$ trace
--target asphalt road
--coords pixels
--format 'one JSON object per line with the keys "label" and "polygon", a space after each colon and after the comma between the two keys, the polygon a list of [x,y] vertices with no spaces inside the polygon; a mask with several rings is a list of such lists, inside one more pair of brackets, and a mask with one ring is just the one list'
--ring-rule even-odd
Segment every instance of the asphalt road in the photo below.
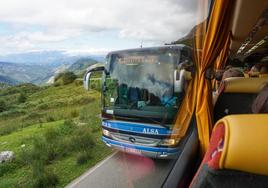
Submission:
{"label": "asphalt road", "polygon": [[127,187],[132,188],[157,188],[162,186],[162,184],[166,178],[175,162],[174,160],[155,160],[148,158],[128,154],[120,152],[116,152],[76,179],[67,186],[67,188],[123,188]]}

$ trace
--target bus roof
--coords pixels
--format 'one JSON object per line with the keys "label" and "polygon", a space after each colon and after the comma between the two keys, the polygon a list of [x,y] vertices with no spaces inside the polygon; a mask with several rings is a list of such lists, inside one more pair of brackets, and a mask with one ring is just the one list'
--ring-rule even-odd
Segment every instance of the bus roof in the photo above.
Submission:
{"label": "bus roof", "polygon": [[150,47],[140,48],[126,49],[122,50],[112,51],[107,54],[107,56],[113,54],[115,54],[127,52],[140,52],[149,50],[153,50],[154,52],[154,50],[169,49],[186,49],[190,50],[191,48],[185,45],[181,44],[176,44],[178,45],[168,45],[164,46]]}

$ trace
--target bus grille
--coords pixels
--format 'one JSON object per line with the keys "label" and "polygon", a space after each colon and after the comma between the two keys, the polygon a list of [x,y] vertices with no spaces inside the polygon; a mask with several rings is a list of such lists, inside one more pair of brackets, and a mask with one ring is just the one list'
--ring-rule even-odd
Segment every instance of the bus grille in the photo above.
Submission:
{"label": "bus grille", "polygon": [[162,139],[149,138],[137,136],[125,134],[111,132],[110,134],[111,134],[112,139],[123,142],[127,142],[128,143],[141,145],[148,146],[157,146],[161,140]]}

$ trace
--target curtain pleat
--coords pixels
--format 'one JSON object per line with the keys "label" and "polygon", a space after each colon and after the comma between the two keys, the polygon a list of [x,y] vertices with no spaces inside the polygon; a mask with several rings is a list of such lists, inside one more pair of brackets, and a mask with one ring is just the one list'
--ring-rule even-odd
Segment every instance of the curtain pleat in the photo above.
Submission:
{"label": "curtain pleat", "polygon": [[212,129],[213,122],[212,89],[211,81],[205,78],[205,73],[208,68],[213,68],[217,58],[222,51],[228,39],[229,33],[230,14],[232,9],[232,0],[215,0],[213,6],[210,16],[209,22],[205,19],[207,12],[208,4],[208,0],[198,0],[199,5],[198,14],[201,19],[195,29],[194,42],[194,57],[196,68],[196,73],[189,85],[187,89],[186,95],[182,103],[177,116],[174,127],[174,132],[179,133],[180,137],[184,136],[189,126],[192,115],[195,113],[201,150],[203,155],[208,147],[211,129]]}

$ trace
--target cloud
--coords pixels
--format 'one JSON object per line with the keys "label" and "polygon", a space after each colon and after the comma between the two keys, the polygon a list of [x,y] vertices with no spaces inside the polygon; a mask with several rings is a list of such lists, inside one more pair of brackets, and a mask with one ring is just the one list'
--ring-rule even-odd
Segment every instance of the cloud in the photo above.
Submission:
{"label": "cloud", "polygon": [[19,32],[14,35],[2,36],[0,36],[0,43],[2,44],[0,47],[0,51],[3,53],[14,52],[15,49],[17,53],[18,52],[29,51],[37,49],[40,45],[41,44],[47,44],[56,43],[70,38],[78,35],[80,34],[68,31],[61,33],[63,32],[45,32],[37,31],[35,32]]}
{"label": "cloud", "polygon": [[[89,34],[93,32],[101,32],[113,30],[118,30],[118,38],[148,41],[158,43],[170,42],[179,38],[186,34],[195,25],[196,19],[196,4],[197,0],[74,0],[9,0],[7,1],[0,1],[0,22],[10,23],[15,27],[19,25],[21,30],[13,36],[9,36],[15,43],[20,41],[25,44],[28,43],[34,46],[40,43],[51,42],[55,43],[70,38],[85,34]],[[22,30],[33,26],[45,28],[41,31],[29,32],[27,33]]]}
{"label": "cloud", "polygon": [[65,52],[63,53],[70,56],[83,55],[106,55],[108,52],[113,50],[114,49],[100,48],[89,48],[87,49],[77,49],[73,50],[67,49],[60,49]]}
{"label": "cloud", "polygon": [[2,53],[7,53],[11,51],[14,52],[14,47],[16,50],[17,51],[22,51],[27,50],[34,49],[35,45],[26,39],[20,34],[13,36],[8,36],[0,37],[0,44],[3,44],[0,47],[1,54]]}

